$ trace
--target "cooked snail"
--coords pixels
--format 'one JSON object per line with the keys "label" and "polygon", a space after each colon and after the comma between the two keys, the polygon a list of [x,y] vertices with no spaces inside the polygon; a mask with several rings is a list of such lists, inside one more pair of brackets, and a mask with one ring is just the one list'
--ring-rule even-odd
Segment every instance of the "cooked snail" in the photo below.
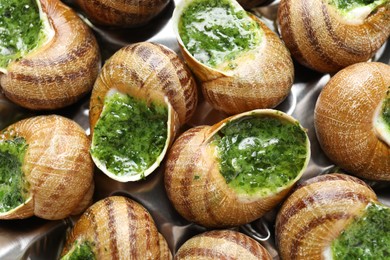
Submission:
{"label": "cooked snail", "polygon": [[145,24],[162,12],[169,2],[169,0],[109,0],[98,0],[94,1],[82,0],[76,0],[76,2],[92,22],[97,24],[121,27],[137,27]]}
{"label": "cooked snail", "polygon": [[188,220],[209,227],[229,227],[248,223],[260,217],[279,203],[301,176],[307,165],[310,155],[309,140],[305,131],[296,120],[280,111],[265,109],[267,110],[254,110],[227,118],[212,126],[201,126],[193,128],[183,133],[175,142],[169,152],[166,163],[164,180],[167,194],[177,211]]}
{"label": "cooked snail", "polygon": [[390,66],[382,63],[371,62],[373,63],[360,63],[347,67],[336,74],[323,89],[317,101],[314,116],[316,133],[322,148],[327,156],[336,164],[350,173],[363,178],[375,180],[390,180],[390,81]]}
{"label": "cooked snail", "polygon": [[34,215],[46,219],[61,219],[73,215],[79,214],[91,204],[94,187],[93,178],[93,163],[89,155],[90,142],[83,129],[72,120],[56,115],[48,116],[38,116],[18,121],[0,132],[0,214],[0,219],[9,219],[26,218]]}
{"label": "cooked snail", "polygon": [[281,259],[386,259],[389,255],[390,233],[390,208],[380,204],[373,190],[362,181],[352,176],[341,174],[329,174],[315,177],[304,182],[289,196],[282,206],[276,218],[276,241],[279,247]]}
{"label": "cooked snail", "polygon": [[228,230],[216,230],[214,231],[209,231],[195,236],[185,242],[179,249],[175,256],[175,260],[188,259],[240,259],[251,260],[249,259],[258,260],[271,260],[272,258],[266,249],[256,241],[248,236],[236,231]]}
{"label": "cooked snail", "polygon": [[27,0],[15,1],[3,1],[0,7],[1,14],[0,19],[0,84],[6,96],[11,100],[21,106],[31,109],[39,110],[44,109],[57,109],[74,103],[90,91],[100,69],[100,56],[97,43],[91,31],[75,12],[57,0]]}
{"label": "cooked snail", "polygon": [[258,108],[270,108],[274,107],[283,101],[289,93],[294,77],[294,69],[290,54],[277,35],[255,16],[245,12],[235,0],[191,0],[183,1],[176,6],[173,16],[173,23],[179,45],[184,58],[201,83],[202,91],[206,99],[214,108],[229,114],[235,114]]}
{"label": "cooked snail", "polygon": [[111,196],[97,202],[87,209],[76,223],[68,237],[62,253],[62,260],[71,259],[161,259],[173,259],[166,241],[158,231],[153,219],[149,212],[142,206],[133,200],[120,196]]}
{"label": "cooked snail", "polygon": [[364,62],[370,59],[384,43],[390,35],[390,0],[367,1],[353,0],[317,0],[313,1],[301,0],[282,0],[279,7],[278,16],[282,38],[286,44],[292,55],[297,61],[310,68],[324,73],[335,72],[343,68],[358,62]]}
{"label": "cooked snail", "polygon": [[105,64],[93,88],[90,104],[90,120],[92,139],[91,154],[95,163],[106,175],[121,182],[134,181],[144,178],[156,169],[162,160],[179,127],[189,120],[194,112],[197,104],[197,91],[195,82],[186,66],[173,51],[161,45],[145,42],[127,46],[115,53]]}

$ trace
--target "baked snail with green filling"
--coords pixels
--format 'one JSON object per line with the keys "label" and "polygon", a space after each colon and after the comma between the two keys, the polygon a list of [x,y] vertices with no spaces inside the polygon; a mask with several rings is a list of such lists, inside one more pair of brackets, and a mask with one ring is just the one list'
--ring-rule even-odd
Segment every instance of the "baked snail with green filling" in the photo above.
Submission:
{"label": "baked snail with green filling", "polygon": [[191,129],[182,134],[175,142],[169,152],[166,163],[164,179],[165,187],[169,198],[178,212],[188,220],[209,227],[227,227],[241,225],[252,221],[260,217],[280,202],[294,184],[299,180],[307,166],[310,156],[309,140],[305,131],[296,120],[282,112],[274,110],[254,110],[227,118],[212,126],[199,126]]}
{"label": "baked snail with green filling", "polygon": [[380,203],[374,191],[364,182],[358,178],[343,174],[328,174],[315,177],[300,184],[286,200],[277,215],[276,222],[276,240],[279,250],[281,259],[388,259],[390,252],[390,208]]}
{"label": "baked snail with green filling", "polygon": [[150,214],[143,206],[128,198],[121,196],[112,196],[98,201],[88,208],[78,220],[69,234],[61,255],[61,260],[80,259],[148,259],[152,260],[156,259],[167,260],[172,259],[172,255],[165,239],[158,231],[154,221]]}
{"label": "baked snail with green filling", "polygon": [[175,256],[175,260],[192,259],[234,259],[257,260],[268,260],[272,259],[268,251],[259,243],[257,241],[246,235],[237,231],[229,230],[215,230],[202,233],[193,237],[188,240],[180,247]]}
{"label": "baked snail with green filling", "polygon": [[57,109],[74,103],[90,91],[97,76],[100,65],[100,56],[97,42],[88,26],[81,20],[75,12],[58,0],[9,0],[3,1],[0,7],[0,84],[6,97],[21,106],[31,109],[39,110],[44,109]]}
{"label": "baked snail with green filling", "polygon": [[27,218],[34,215],[46,219],[61,219],[73,215],[80,214],[91,202],[94,189],[93,176],[93,163],[89,155],[90,142],[83,129],[73,121],[60,116],[52,115],[33,117],[16,122],[0,132],[0,219],[14,219]]}
{"label": "baked snail with green filling", "polygon": [[325,73],[333,73],[355,63],[368,61],[379,49],[386,41],[390,35],[390,0],[316,0],[312,1],[302,0],[282,0],[279,7],[278,16],[282,38],[294,58],[304,65],[312,69]]}
{"label": "baked snail with green filling", "polygon": [[351,65],[337,73],[325,86],[318,97],[314,113],[314,122],[318,140],[324,152],[334,163],[350,173],[365,179],[386,181],[390,180],[390,83],[390,66],[383,63],[370,62]]}
{"label": "baked snail with green filling", "polygon": [[90,121],[92,138],[91,155],[96,165],[107,175],[111,178],[122,182],[135,181],[146,177],[158,167],[175,136],[178,129],[191,118],[197,104],[197,92],[195,82],[186,66],[173,51],[161,45],[143,42],[126,46],[114,54],[105,64],[93,88],[90,104]]}
{"label": "baked snail with green filling", "polygon": [[294,77],[294,69],[289,52],[277,35],[255,16],[247,12],[234,0],[186,0],[179,3],[176,7],[172,18],[175,32],[182,53],[186,62],[200,81],[203,94],[208,102],[216,109],[229,114],[235,114],[258,108],[270,108],[274,107],[283,101],[289,93]]}

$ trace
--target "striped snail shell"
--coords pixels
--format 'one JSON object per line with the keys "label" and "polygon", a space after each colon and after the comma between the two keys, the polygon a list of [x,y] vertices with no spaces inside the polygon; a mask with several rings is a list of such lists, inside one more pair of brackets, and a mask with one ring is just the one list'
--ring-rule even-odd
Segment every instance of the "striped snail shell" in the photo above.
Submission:
{"label": "striped snail shell", "polygon": [[[303,174],[310,157],[310,145],[305,131],[295,119],[279,111],[267,109],[268,110],[254,110],[227,118],[212,126],[199,126],[188,130],[178,137],[169,152],[166,163],[164,181],[168,197],[177,211],[188,220],[207,227],[230,227],[245,224],[259,218],[279,203]],[[239,135],[234,132],[231,144],[227,150],[235,151],[235,143],[242,154],[231,155],[230,159],[225,160],[221,159],[222,149],[215,142],[220,137],[225,135],[223,129],[235,129],[227,127],[232,125],[240,130],[240,125],[256,124],[256,122],[272,122],[273,120],[297,127],[294,135],[301,136],[300,147],[303,149],[299,153],[301,160],[299,164],[294,158],[299,152],[287,152],[293,144],[280,148],[283,152],[277,149],[283,142],[281,137],[273,134],[269,136],[265,134],[244,136],[241,133],[248,130],[244,127]],[[279,167],[287,161],[280,162],[279,158],[288,154],[289,169],[295,168],[294,173],[286,182],[277,182],[278,176],[285,176],[286,172]],[[230,170],[221,170],[229,164],[235,169],[233,178],[227,174]],[[278,168],[278,173],[273,173],[267,170]],[[275,153],[269,150],[262,151],[263,147],[270,147]],[[268,154],[274,154],[273,159],[266,159]],[[282,131],[279,124],[274,131]],[[266,132],[266,126],[262,126],[260,131]],[[266,185],[275,185],[274,190]],[[248,168],[252,169],[247,177]],[[250,155],[244,153],[248,149]],[[294,134],[289,132],[289,138]],[[274,161],[277,157],[279,162]]]}
{"label": "striped snail shell", "polygon": [[168,4],[170,0],[127,0],[123,1],[117,0],[98,0],[94,1],[82,0],[76,0],[76,2],[92,22],[97,24],[120,27],[135,27],[143,25],[149,22],[153,18],[160,14]]}
{"label": "striped snail shell", "polygon": [[324,252],[329,246],[334,239],[336,239],[351,221],[360,216],[369,203],[373,202],[377,203],[377,197],[371,188],[358,178],[342,174],[328,174],[318,176],[301,183],[285,201],[277,215],[276,222],[276,241],[279,248],[280,258],[285,259],[324,259]]}
{"label": "striped snail shell", "polygon": [[210,231],[195,236],[185,242],[179,249],[175,256],[175,260],[194,259],[241,259],[252,260],[271,260],[272,258],[267,250],[263,246],[253,239],[246,235],[237,231],[229,230],[216,230]]}
{"label": "striped snail shell", "polygon": [[279,7],[278,16],[282,38],[286,44],[292,55],[297,61],[310,68],[325,73],[331,73],[339,70],[352,64],[369,60],[384,43],[390,35],[390,1],[381,1],[381,5],[373,10],[370,9],[368,5],[354,10],[356,16],[353,16],[353,12],[348,12],[336,7],[328,2],[331,1],[319,0],[310,1],[302,0],[282,0]]}
{"label": "striped snail shell", "polygon": [[[190,53],[188,49],[185,45],[179,29],[182,17],[185,15],[186,9],[191,3],[196,3],[197,0],[183,1],[176,6],[173,16],[173,22],[174,28],[181,52],[185,60],[200,82],[202,91],[206,100],[216,109],[231,115],[255,109],[274,107],[283,101],[288,95],[293,83],[294,75],[294,69],[290,54],[287,49],[277,35],[268,28],[262,21],[252,14],[244,12],[241,6],[234,0],[221,1],[221,3],[228,3],[239,11],[240,10],[249,16],[249,20],[255,24],[255,28],[253,32],[260,35],[260,42],[239,54],[231,61],[225,62],[216,67],[212,67],[202,63]],[[207,22],[217,20],[219,16],[211,17],[211,14],[205,21],[205,28],[207,28]],[[241,35],[236,38],[230,35],[229,42],[239,41],[237,38],[243,36]],[[206,7],[207,1],[203,1]]]}
{"label": "striped snail shell", "polygon": [[33,50],[19,60],[10,63],[2,76],[0,71],[0,84],[6,96],[11,100],[21,106],[31,109],[39,110],[44,109],[46,110],[57,109],[74,103],[90,91],[97,76],[100,66],[100,55],[97,43],[95,37],[87,26],[78,16],[73,10],[66,6],[58,0],[39,0],[42,13],[46,15],[50,24],[50,33],[54,35],[49,40],[41,46]]}
{"label": "striped snail shell", "polygon": [[[195,81],[190,72],[186,66],[173,51],[162,45],[144,42],[126,46],[114,54],[105,64],[93,88],[90,103],[90,122],[92,138],[92,150],[96,148],[95,143],[99,141],[96,132],[96,127],[104,117],[105,101],[107,101],[112,93],[121,93],[146,103],[156,102],[168,108],[168,117],[164,124],[168,125],[167,134],[164,147],[153,165],[142,171],[134,174],[129,171],[122,175],[115,174],[112,170],[108,169],[105,164],[92,153],[92,157],[99,168],[110,177],[118,181],[126,182],[129,181],[135,181],[145,177],[158,167],[166,152],[175,137],[178,128],[188,121],[192,116],[195,111],[197,103],[197,91]],[[135,128],[143,130],[142,137],[149,127],[147,125],[142,127],[140,126]],[[114,135],[113,139],[117,140],[122,144],[124,139],[118,135]],[[128,137],[133,140],[136,139],[132,133]],[[136,113],[131,108],[127,113]],[[118,129],[119,132],[123,132],[123,129]],[[152,117],[150,121],[156,121]],[[140,121],[146,121],[141,118]]]}
{"label": "striped snail shell", "polygon": [[[61,219],[73,215],[79,214],[87,208],[91,202],[94,189],[93,176],[93,163],[89,154],[90,142],[84,131],[78,124],[71,120],[58,115],[50,115],[46,116],[37,116],[19,121],[9,126],[0,133],[0,147],[9,142],[23,139],[26,147],[20,166],[22,173],[22,185],[24,201],[15,208],[5,212],[0,213],[0,219],[26,218],[34,215],[46,219]],[[10,150],[1,152],[2,160],[10,160]],[[2,181],[4,186],[4,171]],[[16,180],[16,175],[11,178]]]}
{"label": "striped snail shell", "polygon": [[336,164],[350,173],[363,178],[375,180],[390,180],[390,124],[388,116],[390,108],[389,96],[390,76],[390,66],[382,63],[371,62],[352,65],[340,71],[329,81],[320,94],[316,104],[314,118],[316,133],[321,146],[327,156]]}
{"label": "striped snail shell", "polygon": [[140,204],[128,198],[121,196],[110,196],[95,203],[85,211],[68,235],[62,254],[62,259],[74,259],[72,257],[79,256],[76,259],[157,259],[165,260],[172,259],[172,255],[165,239],[158,231],[154,221],[149,212]]}

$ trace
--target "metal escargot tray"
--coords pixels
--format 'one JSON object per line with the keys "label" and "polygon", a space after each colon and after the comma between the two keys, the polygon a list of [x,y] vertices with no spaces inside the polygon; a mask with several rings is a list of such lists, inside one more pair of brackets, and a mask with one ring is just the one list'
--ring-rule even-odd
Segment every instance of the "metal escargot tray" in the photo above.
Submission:
{"label": "metal escargot tray", "polygon": [[[207,230],[205,228],[189,222],[182,218],[175,210],[168,200],[163,183],[163,166],[144,180],[136,182],[121,183],[111,179],[96,169],[95,174],[95,201],[111,195],[124,195],[137,201],[147,208],[153,217],[159,230],[166,239],[172,252],[176,251],[185,241],[194,235]],[[57,259],[61,251],[66,237],[66,233],[73,225],[78,218],[69,218],[57,221],[48,221],[35,217],[23,220],[0,221],[0,259]],[[322,88],[332,75],[315,72],[295,63],[295,78],[293,87],[289,95],[276,109],[286,112],[299,120],[304,127],[308,129],[308,134],[311,142],[312,156],[308,167],[302,180],[333,170],[334,166],[323,153],[316,138],[313,122],[314,107],[318,96]],[[129,44],[142,41],[148,41],[163,44],[179,54],[179,48],[174,35],[171,22],[172,13],[175,6],[175,1],[170,2],[167,8],[156,18],[150,23],[141,28],[131,29],[109,29],[102,27],[97,27],[86,21],[92,28],[99,42],[103,61],[110,57],[113,53],[122,47]],[[236,228],[258,241],[268,249],[274,259],[279,259],[274,240],[274,221],[277,208],[263,217],[249,224]],[[37,113],[25,110],[8,101],[0,93],[0,130],[22,118],[37,115]],[[55,113],[72,119],[79,123],[89,134],[88,108],[90,99],[86,97],[73,105],[57,111],[43,112],[49,114]],[[225,116],[200,99],[196,113],[187,127],[203,124],[212,124],[221,120]],[[275,21],[278,1],[263,1],[267,3],[251,11],[263,19],[273,30],[278,31]],[[382,182],[369,182],[382,202],[390,207],[390,184]],[[378,52],[373,59],[390,65],[390,43],[388,42]],[[71,1],[63,1],[77,10],[77,6]]]}

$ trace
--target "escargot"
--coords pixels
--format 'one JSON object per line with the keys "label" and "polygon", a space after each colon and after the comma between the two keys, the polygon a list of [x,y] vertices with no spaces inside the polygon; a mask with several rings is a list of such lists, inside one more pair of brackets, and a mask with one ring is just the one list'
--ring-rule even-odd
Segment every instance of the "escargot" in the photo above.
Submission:
{"label": "escargot", "polygon": [[340,71],[328,82],[319,95],[315,108],[314,118],[315,128],[320,145],[327,156],[336,164],[350,173],[362,178],[374,180],[390,180],[390,73],[390,66],[382,63],[372,62],[354,64]]}
{"label": "escargot", "polygon": [[294,58],[305,66],[323,73],[334,73],[352,64],[367,61],[371,58],[390,36],[390,0],[371,0],[367,1],[355,0],[317,0],[313,1],[301,0],[282,0],[279,7],[278,16],[282,38]]}
{"label": "escargot", "polygon": [[143,42],[124,47],[114,54],[105,64],[93,88],[90,103],[90,120],[92,140],[91,151],[92,158],[98,167],[111,178],[121,182],[134,181],[144,178],[157,168],[174,138],[179,127],[189,120],[194,112],[197,104],[197,91],[195,81],[187,67],[173,51],[159,44]]}
{"label": "escargot", "polygon": [[98,0],[94,1],[82,0],[76,0],[77,4],[91,21],[96,24],[128,28],[140,26],[145,24],[162,12],[168,4],[170,0],[133,0],[129,1],[111,0]]}
{"label": "escargot", "polygon": [[390,208],[379,203],[373,190],[363,181],[353,176],[342,174],[328,174],[318,176],[308,180],[299,185],[283,204],[276,217],[276,240],[281,258],[286,259],[384,259],[389,256],[390,230]]}
{"label": "escargot", "polygon": [[174,10],[173,19],[174,28],[181,51],[187,63],[201,83],[201,89],[206,100],[216,109],[232,115],[250,110],[264,108],[273,108],[284,100],[289,93],[293,82],[294,70],[290,54],[277,35],[255,16],[245,12],[235,0],[192,0],[179,3]]}
{"label": "escargot", "polygon": [[74,103],[90,91],[97,76],[100,66],[100,55],[96,39],[88,27],[78,16],[74,11],[57,0],[24,0],[16,1],[12,0],[3,2],[0,7],[0,28],[1,32],[0,37],[0,83],[3,91],[8,98],[19,105],[34,110],[46,110],[57,109]]}
{"label": "escargot", "polygon": [[242,259],[251,260],[249,259],[258,260],[271,260],[272,258],[267,250],[259,243],[257,241],[246,235],[237,231],[229,230],[213,230],[195,236],[186,241],[179,249],[175,256],[176,260],[185,259]]}
{"label": "escargot", "polygon": [[73,215],[79,214],[88,207],[91,202],[94,189],[93,176],[93,163],[89,155],[90,142],[83,129],[74,121],[58,115],[48,115],[46,116],[37,116],[21,120],[9,126],[0,132],[0,219],[17,219],[30,217],[34,215],[46,219],[61,219]]}
{"label": "escargot", "polygon": [[172,255],[165,239],[158,231],[154,221],[149,212],[140,204],[128,198],[121,196],[111,196],[96,202],[86,210],[69,233],[61,256],[61,260],[74,259],[159,259],[164,260],[172,259]]}
{"label": "escargot", "polygon": [[270,210],[283,199],[290,189],[302,175],[307,165],[310,155],[309,140],[305,131],[295,119],[280,111],[268,109],[250,111],[227,118],[212,126],[200,126],[192,128],[183,133],[174,143],[168,154],[165,169],[164,182],[168,197],[175,208],[185,219],[207,227],[230,227],[248,223],[260,217]]}

